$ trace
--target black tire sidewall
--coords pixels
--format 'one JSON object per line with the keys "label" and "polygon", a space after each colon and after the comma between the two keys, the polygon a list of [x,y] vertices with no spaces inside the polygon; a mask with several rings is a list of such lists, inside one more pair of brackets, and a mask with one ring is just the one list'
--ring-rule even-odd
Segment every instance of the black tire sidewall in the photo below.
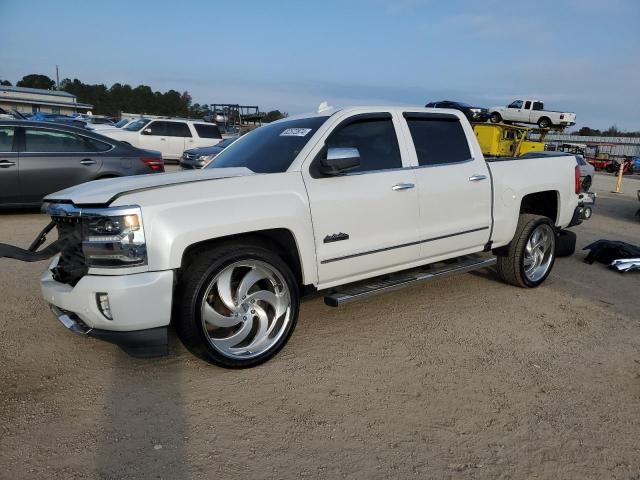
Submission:
{"label": "black tire sidewall", "polygon": [[[493,112],[490,116],[490,122],[493,123],[500,123],[500,122],[502,119],[500,114]],[[495,121],[494,119],[495,117]]]}
{"label": "black tire sidewall", "polygon": [[[196,355],[211,363],[227,368],[246,368],[255,366],[265,362],[277,354],[289,340],[296,326],[300,305],[298,285],[291,270],[278,256],[263,248],[248,246],[244,247],[236,247],[226,252],[222,252],[215,258],[211,259],[209,255],[203,255],[205,262],[208,256],[210,261],[204,273],[201,268],[189,269],[185,272],[183,293],[180,299],[181,305],[179,318],[176,319],[178,333],[186,347]],[[291,300],[291,318],[286,331],[273,347],[259,356],[248,359],[236,359],[225,356],[220,352],[208,341],[202,324],[201,309],[202,302],[207,287],[216,275],[229,265],[242,260],[258,260],[268,264],[277,269],[286,282],[289,289]],[[186,339],[184,333],[189,333]]]}

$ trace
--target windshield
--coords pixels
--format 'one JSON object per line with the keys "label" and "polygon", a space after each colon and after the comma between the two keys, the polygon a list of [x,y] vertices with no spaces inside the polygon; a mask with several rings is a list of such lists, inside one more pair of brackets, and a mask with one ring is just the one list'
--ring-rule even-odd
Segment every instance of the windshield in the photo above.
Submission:
{"label": "windshield", "polygon": [[122,119],[114,125],[117,128],[121,128],[128,124],[130,120],[124,119]]}
{"label": "windshield", "polygon": [[320,116],[274,123],[260,127],[242,137],[220,153],[216,158],[215,162],[209,164],[208,168],[245,167],[256,173],[278,173],[286,171],[298,154],[321,125],[327,120],[328,116]]}
{"label": "windshield", "polygon": [[150,122],[150,120],[146,119],[140,119],[136,121],[135,121],[129,125],[123,128],[123,130],[132,131],[138,131],[142,129],[146,124]]}

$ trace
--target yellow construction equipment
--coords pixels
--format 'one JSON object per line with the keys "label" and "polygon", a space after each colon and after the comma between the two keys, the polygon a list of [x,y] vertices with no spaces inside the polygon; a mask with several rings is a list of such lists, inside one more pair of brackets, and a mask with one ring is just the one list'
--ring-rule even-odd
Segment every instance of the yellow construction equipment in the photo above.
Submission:
{"label": "yellow construction equipment", "polygon": [[[473,128],[479,143],[482,151],[485,156],[498,157],[508,156],[515,157],[523,155],[529,152],[539,151],[543,151],[545,146],[544,139],[549,130],[545,129],[531,128],[522,126],[498,123],[473,123]],[[540,139],[531,139],[531,134],[536,134]]]}

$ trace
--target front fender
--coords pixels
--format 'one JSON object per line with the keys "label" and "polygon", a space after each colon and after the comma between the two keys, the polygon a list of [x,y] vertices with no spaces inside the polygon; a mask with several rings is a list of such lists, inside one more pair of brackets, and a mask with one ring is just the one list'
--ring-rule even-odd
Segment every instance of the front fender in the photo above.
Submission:
{"label": "front fender", "polygon": [[287,172],[220,179],[215,181],[185,184],[128,195],[118,200],[122,204],[136,204],[141,206],[147,244],[149,270],[164,270],[180,268],[184,252],[189,246],[205,241],[235,235],[274,229],[285,229],[291,232],[297,245],[302,271],[303,283],[308,284],[317,284],[317,269],[315,249],[308,199],[300,172]]}

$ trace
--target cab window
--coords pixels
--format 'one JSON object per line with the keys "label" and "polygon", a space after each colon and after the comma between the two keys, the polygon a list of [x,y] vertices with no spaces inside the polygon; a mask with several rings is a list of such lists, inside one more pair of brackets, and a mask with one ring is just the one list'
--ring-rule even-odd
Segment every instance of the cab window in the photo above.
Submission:
{"label": "cab window", "polygon": [[404,113],[409,128],[420,166],[430,166],[463,162],[470,160],[471,156],[466,136],[457,117],[449,116],[424,116],[417,114]]}
{"label": "cab window", "polygon": [[353,147],[358,149],[360,156],[360,166],[348,172],[366,172],[402,168],[402,162],[397,137],[390,114],[388,118],[365,118],[353,121],[343,126],[339,126],[329,137],[325,142],[326,148],[341,147]]}

